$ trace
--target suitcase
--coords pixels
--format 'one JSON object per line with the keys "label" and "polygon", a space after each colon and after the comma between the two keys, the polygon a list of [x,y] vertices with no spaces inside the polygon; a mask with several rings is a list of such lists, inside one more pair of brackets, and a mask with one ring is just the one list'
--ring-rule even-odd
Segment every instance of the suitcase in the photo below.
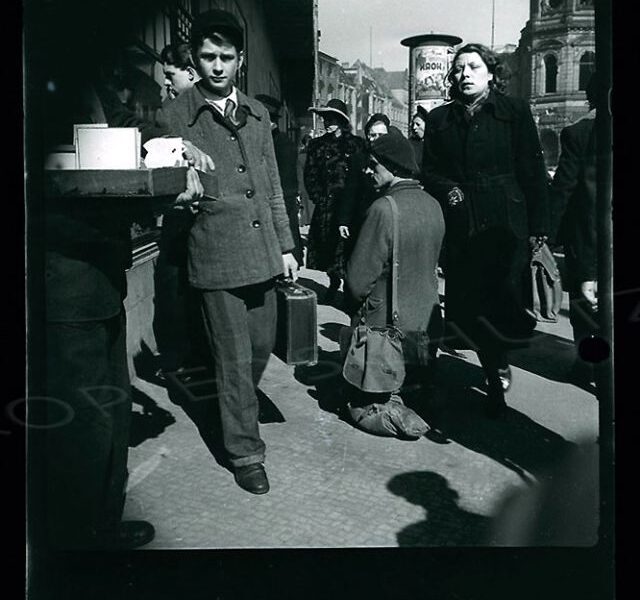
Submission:
{"label": "suitcase", "polygon": [[277,283],[276,288],[278,317],[277,318],[277,332],[275,354],[289,365],[302,365],[311,366],[317,364],[318,358],[317,335],[317,295],[311,290],[294,282],[284,280]]}

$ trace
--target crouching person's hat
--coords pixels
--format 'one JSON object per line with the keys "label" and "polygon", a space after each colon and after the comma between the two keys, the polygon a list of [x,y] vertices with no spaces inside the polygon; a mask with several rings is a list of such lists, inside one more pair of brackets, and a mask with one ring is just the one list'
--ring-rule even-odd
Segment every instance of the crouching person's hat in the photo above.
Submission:
{"label": "crouching person's hat", "polygon": [[[370,154],[391,172],[400,176],[406,175],[415,176],[419,173],[419,170],[411,143],[395,128],[391,128],[388,134],[382,135],[373,141],[370,146]],[[403,175],[398,174],[398,170],[403,171]]]}

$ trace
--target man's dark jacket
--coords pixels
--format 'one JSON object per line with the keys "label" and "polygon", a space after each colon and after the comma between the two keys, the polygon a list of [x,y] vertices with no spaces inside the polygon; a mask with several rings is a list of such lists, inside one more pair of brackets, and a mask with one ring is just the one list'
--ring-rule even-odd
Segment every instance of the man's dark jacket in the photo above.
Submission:
{"label": "man's dark jacket", "polygon": [[569,275],[574,282],[595,281],[597,277],[596,198],[596,155],[595,132],[595,110],[585,117],[561,131],[561,154],[552,185],[554,225],[558,231],[556,241],[564,245],[565,254],[571,266]]}

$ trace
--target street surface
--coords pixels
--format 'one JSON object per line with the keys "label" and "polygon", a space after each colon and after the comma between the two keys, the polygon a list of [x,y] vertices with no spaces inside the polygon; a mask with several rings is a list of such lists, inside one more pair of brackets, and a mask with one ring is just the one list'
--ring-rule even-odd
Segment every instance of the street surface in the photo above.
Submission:
{"label": "street surface", "polygon": [[[343,411],[336,377],[339,372],[338,331],[348,318],[340,309],[322,303],[328,280],[325,274],[302,268],[300,282],[319,294],[318,319],[319,365],[308,368],[293,368],[272,355],[261,384],[261,433],[267,445],[266,467],[272,491],[258,497],[239,489],[224,463],[211,422],[211,387],[203,370],[193,371],[185,389],[173,385],[170,392],[142,368],[134,384],[134,417],[129,463],[130,474],[125,519],[145,518],[156,527],[156,539],[144,549],[376,547],[417,546],[472,546],[496,543],[494,518],[513,489],[526,489],[549,477],[550,470],[576,443],[595,442],[598,436],[598,405],[594,391],[565,382],[574,355],[566,294],[560,321],[555,324],[538,324],[538,335],[529,348],[512,353],[513,386],[506,397],[510,409],[503,420],[492,421],[483,415],[484,377],[474,352],[464,351],[462,357],[440,354],[440,399],[445,405],[443,428],[451,442],[445,445],[424,437],[416,441],[377,437],[353,428]],[[584,534],[576,542],[582,545],[593,544],[597,515],[585,520]]]}

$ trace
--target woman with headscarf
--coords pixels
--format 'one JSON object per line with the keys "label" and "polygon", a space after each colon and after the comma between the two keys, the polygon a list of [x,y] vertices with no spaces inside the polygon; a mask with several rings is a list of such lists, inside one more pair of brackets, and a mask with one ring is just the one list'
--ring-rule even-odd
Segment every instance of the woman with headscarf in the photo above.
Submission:
{"label": "woman with headscarf", "polygon": [[423,147],[423,143],[425,131],[425,127],[428,113],[424,107],[420,105],[418,105],[415,113],[412,118],[410,127],[411,131],[409,139],[413,148],[418,165],[422,165]]}
{"label": "woman with headscarf", "polygon": [[339,234],[337,214],[337,208],[344,199],[347,176],[350,169],[353,155],[361,151],[364,146],[364,140],[352,134],[346,104],[338,99],[330,99],[326,106],[310,109],[320,114],[323,120],[326,133],[322,136],[309,142],[304,170],[304,183],[309,197],[315,206],[310,226],[308,242],[307,267],[326,272],[329,277],[330,283],[326,301],[332,299],[339,288],[344,275],[344,241]]}
{"label": "woman with headscarf", "polygon": [[511,386],[511,373],[506,353],[508,349],[526,344],[535,326],[535,319],[526,311],[528,287],[527,269],[532,249],[544,243],[548,229],[548,207],[545,165],[535,124],[528,104],[523,100],[505,96],[506,72],[496,55],[482,44],[467,44],[456,52],[448,76],[452,101],[428,112],[424,144],[423,177],[425,189],[439,200],[445,214],[447,233],[445,245],[446,264],[445,311],[447,321],[466,344],[477,351],[486,375],[488,388],[487,414],[493,417],[503,413],[506,406],[504,394]]}

